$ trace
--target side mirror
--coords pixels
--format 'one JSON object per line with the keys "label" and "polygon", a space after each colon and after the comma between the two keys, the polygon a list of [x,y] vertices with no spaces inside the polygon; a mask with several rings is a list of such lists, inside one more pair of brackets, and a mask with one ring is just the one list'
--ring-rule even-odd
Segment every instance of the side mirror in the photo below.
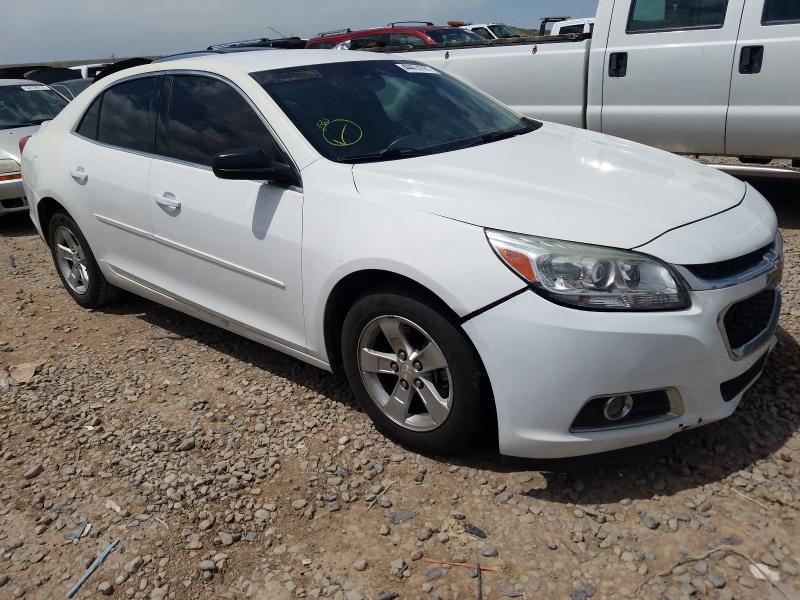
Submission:
{"label": "side mirror", "polygon": [[296,184],[296,175],[290,166],[282,162],[271,160],[263,149],[255,148],[243,149],[223,152],[214,156],[212,160],[212,169],[216,177],[222,179],[267,181],[282,184]]}

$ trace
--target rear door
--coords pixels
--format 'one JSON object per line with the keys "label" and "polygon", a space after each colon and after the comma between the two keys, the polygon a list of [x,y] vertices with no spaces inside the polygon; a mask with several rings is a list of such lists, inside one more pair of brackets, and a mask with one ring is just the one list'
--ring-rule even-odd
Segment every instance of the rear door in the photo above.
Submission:
{"label": "rear door", "polygon": [[740,155],[800,158],[800,64],[800,0],[748,0],[745,6],[735,58],[727,127],[726,150],[729,155]]}
{"label": "rear door", "polygon": [[148,179],[155,137],[154,107],[161,77],[152,75],[128,79],[113,85],[95,99],[84,114],[74,132],[64,138],[62,162],[73,203],[80,206],[76,215],[97,259],[113,268],[118,273],[148,279],[157,268],[154,256],[154,246],[151,240],[151,204],[148,198]]}
{"label": "rear door", "polygon": [[255,147],[288,162],[259,114],[241,91],[226,80],[201,74],[174,74],[167,79],[160,115],[157,153],[153,160],[150,177],[150,205],[154,213],[154,237],[160,257],[160,275],[154,284],[181,302],[295,348],[305,346],[300,266],[301,252],[303,193],[298,188],[251,181],[221,180],[211,170],[212,157],[219,152]]}
{"label": "rear door", "polygon": [[725,148],[725,125],[732,67],[738,31],[744,0],[617,0],[614,6],[604,67],[602,125],[603,132],[676,152],[721,154]]}

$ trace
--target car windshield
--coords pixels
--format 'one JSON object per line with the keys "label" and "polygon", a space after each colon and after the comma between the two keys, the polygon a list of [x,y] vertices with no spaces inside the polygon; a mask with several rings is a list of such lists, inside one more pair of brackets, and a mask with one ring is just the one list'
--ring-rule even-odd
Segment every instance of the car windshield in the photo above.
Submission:
{"label": "car windshield", "polygon": [[340,162],[367,162],[397,159],[449,151],[523,134],[538,128],[540,124],[522,117],[465,84],[427,65],[402,60],[371,60],[332,63],[259,72],[250,74],[272,97],[312,145],[328,159]]}
{"label": "car windshield", "polygon": [[474,32],[458,28],[448,28],[444,29],[425,30],[425,34],[439,44],[452,43],[458,43],[474,41],[483,41],[482,37]]}
{"label": "car windshield", "polygon": [[509,38],[520,37],[520,33],[504,24],[494,24],[488,26],[491,31],[499,38]]}
{"label": "car windshield", "polygon": [[0,129],[6,129],[36,125],[53,118],[67,105],[67,100],[45,85],[33,83],[22,85],[12,85],[0,86]]}

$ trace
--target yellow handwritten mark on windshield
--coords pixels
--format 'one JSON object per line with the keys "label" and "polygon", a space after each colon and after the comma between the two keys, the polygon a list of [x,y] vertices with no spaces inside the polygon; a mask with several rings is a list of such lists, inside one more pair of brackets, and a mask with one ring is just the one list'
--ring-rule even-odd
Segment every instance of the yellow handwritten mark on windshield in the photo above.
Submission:
{"label": "yellow handwritten mark on windshield", "polygon": [[323,139],[329,144],[336,147],[346,147],[354,145],[363,139],[363,132],[360,126],[352,121],[345,119],[336,119],[332,120],[326,119],[321,119],[315,124],[322,129]]}

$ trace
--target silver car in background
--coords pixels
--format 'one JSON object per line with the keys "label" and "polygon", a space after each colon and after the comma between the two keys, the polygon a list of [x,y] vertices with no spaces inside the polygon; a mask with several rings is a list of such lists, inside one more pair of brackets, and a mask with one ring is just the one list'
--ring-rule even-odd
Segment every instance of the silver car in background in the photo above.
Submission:
{"label": "silver car in background", "polygon": [[20,139],[35,133],[43,122],[53,119],[67,104],[67,100],[46,85],[32,81],[15,79],[0,79],[0,217],[6,214],[28,210],[24,195],[20,165]]}

